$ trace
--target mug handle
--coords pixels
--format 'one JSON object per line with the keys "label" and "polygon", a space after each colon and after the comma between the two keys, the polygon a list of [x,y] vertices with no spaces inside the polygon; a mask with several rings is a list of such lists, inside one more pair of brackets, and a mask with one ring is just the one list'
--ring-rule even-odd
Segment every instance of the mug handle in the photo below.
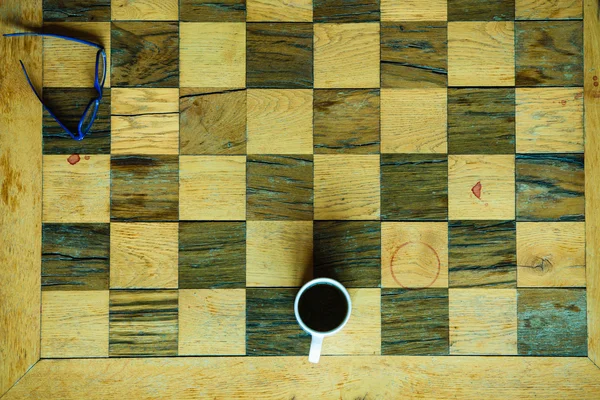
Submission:
{"label": "mug handle", "polygon": [[320,358],[323,340],[324,337],[320,335],[312,335],[312,337],[309,355],[309,362],[314,363],[318,363]]}

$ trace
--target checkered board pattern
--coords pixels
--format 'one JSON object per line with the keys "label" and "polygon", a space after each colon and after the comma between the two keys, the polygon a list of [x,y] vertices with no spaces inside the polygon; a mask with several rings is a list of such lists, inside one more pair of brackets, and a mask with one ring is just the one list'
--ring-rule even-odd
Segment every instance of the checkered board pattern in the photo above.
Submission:
{"label": "checkered board pattern", "polygon": [[[92,134],[80,143],[69,139],[47,114],[43,121],[42,358],[203,355],[308,355],[309,338],[294,321],[293,301],[298,288],[312,277],[333,277],[348,287],[354,306],[347,328],[324,342],[324,355],[444,355],[463,354],[585,356],[587,352],[584,211],[582,0],[288,0],[44,0],[44,29],[103,43],[111,63],[102,105]],[[43,96],[60,117],[74,126],[94,92],[92,88],[95,49],[55,39],[43,39]]]}

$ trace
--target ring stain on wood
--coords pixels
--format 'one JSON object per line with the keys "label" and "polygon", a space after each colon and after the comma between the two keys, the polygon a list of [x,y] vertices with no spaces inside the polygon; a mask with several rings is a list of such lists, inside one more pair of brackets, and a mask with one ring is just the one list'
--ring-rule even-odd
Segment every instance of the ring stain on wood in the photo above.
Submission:
{"label": "ring stain on wood", "polygon": [[515,0],[448,0],[448,21],[486,21],[515,20]]}
{"label": "ring stain on wood", "polygon": [[180,0],[180,5],[179,9],[180,15],[180,21],[191,22],[245,22],[246,18],[246,0]]}
{"label": "ring stain on wood", "polygon": [[349,22],[355,23],[358,22],[376,22],[380,20],[380,9],[379,0],[313,0],[313,18],[314,22],[340,23]]}
{"label": "ring stain on wood", "polygon": [[44,21],[49,22],[109,22],[111,19],[111,0],[43,0],[43,17]]}

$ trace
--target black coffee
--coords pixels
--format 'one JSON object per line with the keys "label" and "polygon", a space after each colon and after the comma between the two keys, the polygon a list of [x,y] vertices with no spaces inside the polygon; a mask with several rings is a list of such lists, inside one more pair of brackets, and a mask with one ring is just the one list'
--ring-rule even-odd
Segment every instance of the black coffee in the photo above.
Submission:
{"label": "black coffee", "polygon": [[298,306],[299,314],[303,322],[311,329],[320,332],[328,332],[340,326],[344,320],[348,310],[347,300],[344,294],[337,287],[327,284],[317,284],[304,291],[299,300]]}

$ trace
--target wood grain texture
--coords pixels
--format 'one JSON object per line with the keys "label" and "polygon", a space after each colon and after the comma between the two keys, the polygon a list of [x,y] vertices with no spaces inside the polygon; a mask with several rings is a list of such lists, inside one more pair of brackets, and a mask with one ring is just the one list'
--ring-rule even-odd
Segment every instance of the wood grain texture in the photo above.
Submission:
{"label": "wood grain texture", "polygon": [[246,15],[246,0],[180,0],[180,21],[193,22],[244,22]]}
{"label": "wood grain texture", "polygon": [[197,88],[202,87],[225,88],[246,86],[246,27],[244,23],[180,23],[180,86]]}
{"label": "wood grain texture", "polygon": [[449,289],[449,322],[450,354],[455,355],[461,354],[502,355],[517,355],[517,291],[513,289]]}
{"label": "wood grain texture", "polygon": [[115,221],[176,221],[178,217],[178,175],[179,161],[176,155],[156,155],[154,156],[112,156],[110,161],[111,167],[111,198],[110,211],[111,219]]}
{"label": "wood grain texture", "polygon": [[526,19],[581,19],[583,15],[583,10],[582,6],[583,0],[568,0],[556,1],[534,0],[516,0],[516,18],[520,20]]}
{"label": "wood grain texture", "polygon": [[376,23],[355,23],[331,24],[315,24],[314,29],[314,88],[380,88],[380,25]]}
{"label": "wood grain texture", "polygon": [[294,301],[298,288],[247,288],[246,293],[246,355],[251,356],[282,356],[301,355],[305,358],[309,351],[310,343],[310,336],[302,330],[296,320],[294,313]]}
{"label": "wood grain texture", "polygon": [[430,87],[445,87],[447,83],[447,22],[409,22],[395,23],[383,22],[381,26],[381,87],[421,88]]}
{"label": "wood grain texture", "polygon": [[122,20],[152,20],[156,21],[163,20],[167,20],[177,21],[179,18],[179,0],[111,0],[111,17],[113,21]]}
{"label": "wood grain texture", "polygon": [[[56,38],[43,38],[43,87],[71,88],[82,87],[88,88],[93,86],[96,56],[98,49],[93,47],[74,42]],[[107,59],[107,65],[111,65],[111,22],[54,22],[44,24],[44,33],[60,34],[74,37],[96,43],[104,47]],[[111,74],[107,74],[104,87],[109,88],[111,84]]]}
{"label": "wood grain texture", "polygon": [[179,87],[179,24],[175,22],[167,22],[161,21],[157,22],[136,21],[132,22],[113,22],[111,26],[111,40],[114,50],[112,54],[111,74],[115,86],[137,87],[174,88]]}
{"label": "wood grain texture", "polygon": [[345,90],[323,89],[314,91],[314,154],[338,153],[353,154],[370,154],[379,152],[380,120],[380,101],[379,90],[373,89]]}
{"label": "wood grain texture", "polygon": [[341,283],[346,287],[356,287],[360,288],[375,287],[380,287],[381,279],[380,261],[381,257],[381,246],[380,223],[376,221],[369,222],[365,221],[314,221],[314,277],[326,277],[334,279]]}
{"label": "wood grain texture", "polygon": [[585,289],[518,289],[518,355],[555,356],[587,356],[586,294]]}
{"label": "wood grain texture", "polygon": [[41,358],[99,357],[108,357],[109,303],[109,290],[95,290],[93,291],[65,291],[43,292],[41,312],[42,320],[41,345]]}
{"label": "wood grain texture", "polygon": [[335,155],[315,155],[314,184],[315,196],[315,219],[322,220],[378,220],[380,215],[380,168],[379,155],[347,155],[337,154]]}
{"label": "wood grain texture", "polygon": [[516,148],[518,153],[546,153],[557,152],[582,153],[584,149],[583,120],[583,90],[579,88],[517,88],[516,93]]}
{"label": "wood grain texture", "polygon": [[[42,126],[43,142],[43,154],[66,154],[70,155],[75,153],[98,154],[110,154],[111,124],[110,118],[111,110],[111,88],[104,88],[102,100],[98,109],[97,118],[92,126],[90,133],[85,137],[85,141],[75,141],[44,109]],[[90,88],[65,89],[59,88],[46,88],[43,92],[43,98],[45,103],[59,119],[63,123],[74,133],[76,133],[78,124],[87,106],[91,100],[98,96],[97,90]]]}
{"label": "wood grain texture", "polygon": [[518,287],[585,287],[586,283],[585,262],[585,222],[563,222],[559,223],[547,222],[519,222],[517,226],[517,237]]}
{"label": "wood grain texture", "polygon": [[43,21],[54,22],[110,22],[111,18],[111,0],[43,0]]}
{"label": "wood grain texture", "polygon": [[246,157],[242,156],[181,156],[179,167],[179,195],[180,219],[185,220],[244,220],[246,216]]}
{"label": "wood grain texture", "polygon": [[464,88],[456,89],[450,88],[448,92],[448,152],[452,154],[511,154],[515,152],[515,89],[470,89]]}
{"label": "wood grain texture", "polygon": [[448,224],[444,222],[383,222],[381,229],[381,286],[387,288],[419,289],[434,288],[448,288]]}
{"label": "wood grain texture", "polygon": [[249,23],[246,28],[247,32],[246,48],[247,54],[247,61],[246,86],[254,88],[313,88],[313,23]]}
{"label": "wood grain texture", "polygon": [[313,154],[313,91],[308,89],[248,89],[247,94],[247,154]]}
{"label": "wood grain texture", "polygon": [[314,22],[345,23],[372,22],[378,22],[380,18],[380,0],[315,0],[313,3],[313,16]]}
{"label": "wood grain texture", "polygon": [[178,290],[111,290],[110,295],[109,318],[109,353],[110,357],[119,356],[177,356],[178,346]]}
{"label": "wood grain texture", "polygon": [[66,155],[44,155],[43,160],[44,165],[43,172],[43,197],[42,218],[44,222],[58,222],[87,223],[109,222],[110,216],[109,210],[110,200],[110,155],[92,155],[86,160],[84,155],[80,155],[80,161],[72,166]]}
{"label": "wood grain texture", "polygon": [[510,21],[495,21],[493,22],[452,22],[448,24],[448,85],[453,86],[515,86],[515,68],[514,23]]}
{"label": "wood grain texture", "polygon": [[229,154],[246,154],[246,89],[209,89],[180,88],[180,141],[179,146],[181,154],[192,155],[208,154],[212,155]]}
{"label": "wood grain texture", "polygon": [[401,2],[394,0],[381,0],[381,17],[382,21],[447,21],[447,0],[433,0],[425,2],[418,0],[406,0]]}
{"label": "wood grain texture", "polygon": [[246,280],[246,222],[179,222],[179,288],[183,289],[234,288],[244,288]]}
{"label": "wood grain texture", "polygon": [[492,21],[509,20],[511,21],[515,19],[515,0],[448,0],[448,21]]}
{"label": "wood grain texture", "polygon": [[246,287],[300,287],[311,279],[313,274],[313,221],[248,221],[246,236]]}
{"label": "wood grain texture", "polygon": [[312,22],[313,18],[313,4],[312,0],[291,0],[284,2],[277,0],[247,0],[247,22],[264,22],[268,21],[287,22]]}
{"label": "wood grain texture", "polygon": [[179,154],[179,93],[178,89],[162,88],[113,88],[111,125],[112,129],[111,144],[111,154]]}
{"label": "wood grain texture", "polygon": [[110,252],[111,256],[110,283],[111,289],[128,288],[178,288],[178,223],[122,223],[112,222],[110,226]]}
{"label": "wood grain texture", "polygon": [[387,355],[448,355],[449,349],[449,328],[448,289],[430,289],[421,290],[399,289],[381,289],[381,306],[382,354]]}
{"label": "wood grain texture", "polygon": [[585,204],[584,195],[584,158],[582,154],[536,154],[532,155],[516,155],[516,191],[517,199],[516,203],[517,221],[550,221],[554,220],[567,221],[580,221],[584,219]]}
{"label": "wood grain texture", "polygon": [[248,220],[313,220],[313,155],[254,155],[247,157],[247,211],[246,216]]}
{"label": "wood grain texture", "polygon": [[411,154],[382,154],[381,159],[381,198],[382,212],[381,216],[383,220],[446,220],[448,215],[448,163],[447,156],[443,155]]}
{"label": "wood grain texture", "polygon": [[516,232],[515,221],[452,221],[449,225],[449,288],[469,288],[474,287],[489,288],[515,288],[517,279]]}
{"label": "wood grain texture", "polygon": [[382,89],[381,98],[381,147],[383,153],[447,153],[447,94],[445,88],[425,88],[423,89]]}
{"label": "wood grain texture", "polygon": [[[515,155],[487,155],[482,157],[475,155],[450,155],[448,159],[448,175],[449,219],[456,220],[509,220],[515,218]],[[479,194],[475,187],[479,186]]]}
{"label": "wood grain texture", "polygon": [[246,347],[245,343],[246,335],[246,291],[242,289],[202,289],[198,290],[179,290],[179,328],[178,355],[245,355]]}
{"label": "wood grain texture", "polygon": [[515,23],[516,75],[516,86],[581,86],[583,82],[583,25],[581,21],[528,21]]}
{"label": "wood grain texture", "polygon": [[110,233],[109,224],[43,224],[42,231],[42,291],[65,290],[71,291],[82,290],[108,290],[109,285]]}

